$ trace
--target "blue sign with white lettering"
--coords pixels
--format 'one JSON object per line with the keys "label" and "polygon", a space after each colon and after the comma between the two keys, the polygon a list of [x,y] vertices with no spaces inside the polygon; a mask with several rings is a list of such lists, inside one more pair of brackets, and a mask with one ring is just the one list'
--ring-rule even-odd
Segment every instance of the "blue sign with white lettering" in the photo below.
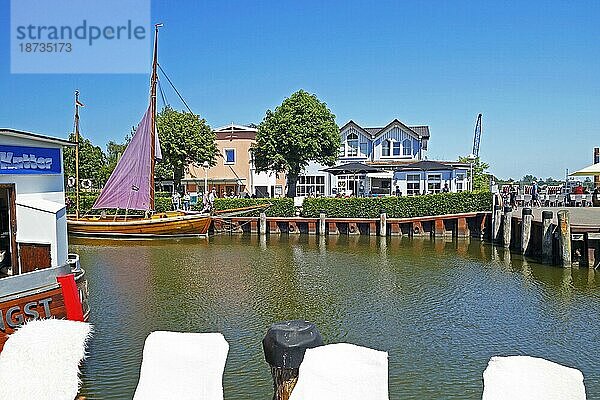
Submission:
{"label": "blue sign with white lettering", "polygon": [[45,148],[18,146],[14,146],[0,145],[0,174],[60,174],[62,170],[60,154],[60,149],[54,148]]}

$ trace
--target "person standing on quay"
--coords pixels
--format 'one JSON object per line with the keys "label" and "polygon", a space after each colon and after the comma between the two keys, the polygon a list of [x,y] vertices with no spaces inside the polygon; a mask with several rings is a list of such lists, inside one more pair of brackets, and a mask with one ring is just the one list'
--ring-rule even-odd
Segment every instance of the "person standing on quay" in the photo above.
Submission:
{"label": "person standing on quay", "polygon": [[190,203],[191,198],[188,192],[185,192],[184,196],[183,197],[183,207],[184,211],[189,211]]}
{"label": "person standing on quay", "polygon": [[173,210],[175,211],[179,210],[180,206],[180,198],[181,198],[180,194],[176,191],[175,191],[172,196],[172,202]]}
{"label": "person standing on quay", "polygon": [[531,187],[532,202],[532,206],[535,207],[541,207],[540,201],[539,198],[539,193],[538,188],[537,181],[533,181],[532,188]]}

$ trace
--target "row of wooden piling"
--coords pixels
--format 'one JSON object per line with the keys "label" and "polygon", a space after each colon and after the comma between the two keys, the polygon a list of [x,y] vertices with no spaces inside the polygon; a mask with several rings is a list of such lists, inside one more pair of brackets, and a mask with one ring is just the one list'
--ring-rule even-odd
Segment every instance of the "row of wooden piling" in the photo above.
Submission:
{"label": "row of wooden piling", "polygon": [[329,218],[323,211],[318,218],[290,217],[267,217],[265,213],[261,213],[259,217],[234,217],[215,220],[214,228],[216,232],[233,233],[256,233],[261,235],[286,233],[291,234],[303,233],[315,235],[361,234],[375,236],[421,236],[444,237],[448,236],[459,237],[483,237],[490,219],[490,212],[479,212],[437,216],[406,218],[388,218],[387,213],[382,211],[378,218]]}
{"label": "row of wooden piling", "polygon": [[[534,218],[531,208],[523,208],[521,218],[514,220],[512,207],[506,206],[501,210],[498,206],[494,211],[492,219],[492,241],[502,245],[507,248],[512,248],[519,251],[523,255],[537,257],[545,264],[558,264],[569,268],[573,263],[572,231],[570,221],[569,210],[561,210],[557,212],[557,225],[553,223],[553,212],[548,210],[542,211],[541,233],[535,237],[539,243],[533,243]],[[585,247],[586,257],[582,257],[590,267],[595,265],[594,255],[596,250],[592,247],[588,250],[589,245]],[[520,228],[520,232],[513,232],[513,226]]]}

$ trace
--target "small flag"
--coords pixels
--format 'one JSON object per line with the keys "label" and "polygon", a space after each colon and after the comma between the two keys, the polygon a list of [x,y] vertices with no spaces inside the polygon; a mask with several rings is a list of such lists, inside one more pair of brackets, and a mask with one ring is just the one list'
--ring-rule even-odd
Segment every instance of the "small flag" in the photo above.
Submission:
{"label": "small flag", "polygon": [[76,106],[83,107],[85,107],[83,103],[82,103],[78,100],[76,100]]}

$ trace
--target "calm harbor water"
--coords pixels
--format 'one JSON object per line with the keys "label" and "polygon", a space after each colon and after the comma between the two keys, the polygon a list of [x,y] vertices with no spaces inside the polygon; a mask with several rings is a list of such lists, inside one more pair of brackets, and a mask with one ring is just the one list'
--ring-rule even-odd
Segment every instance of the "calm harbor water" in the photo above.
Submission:
{"label": "calm harbor water", "polygon": [[137,383],[145,337],[154,330],[222,332],[231,346],[224,375],[225,399],[270,399],[272,391],[269,369],[263,358],[261,340],[268,326],[275,321],[304,318],[317,323],[326,343],[349,342],[389,352],[390,399],[481,399],[483,372],[491,355],[534,355],[583,370],[588,398],[600,398],[600,273],[586,269],[565,270],[536,264],[475,240],[437,240],[400,238],[284,236],[265,239],[257,236],[219,236],[208,239],[153,241],[108,241],[71,239],[71,251],[79,253],[89,284],[92,323],[95,331],[83,369],[83,394],[89,399],[131,399]]}

